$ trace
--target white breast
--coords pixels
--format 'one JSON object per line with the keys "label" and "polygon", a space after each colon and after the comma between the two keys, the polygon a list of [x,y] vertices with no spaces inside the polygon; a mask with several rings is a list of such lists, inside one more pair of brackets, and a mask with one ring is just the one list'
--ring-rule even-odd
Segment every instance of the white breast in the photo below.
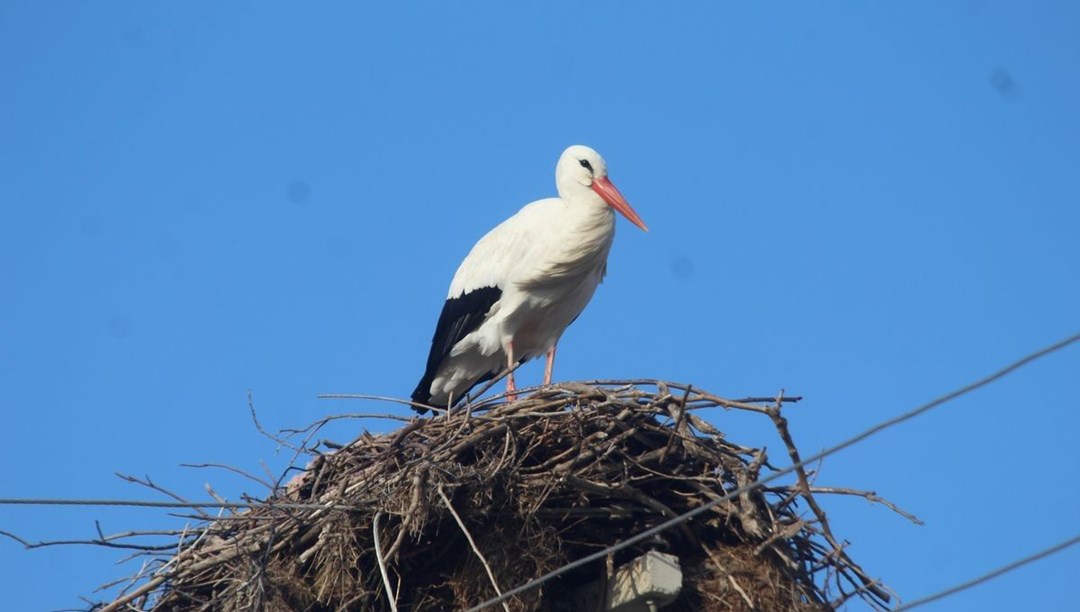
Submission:
{"label": "white breast", "polygon": [[489,321],[478,330],[481,351],[486,354],[500,352],[510,340],[514,341],[516,358],[530,359],[542,353],[555,344],[565,329],[584,309],[605,274],[607,257],[614,237],[614,215],[609,209],[569,206],[561,200],[546,200],[536,213],[549,218],[538,220],[526,237],[530,242],[527,252],[510,270],[502,284],[503,296]]}

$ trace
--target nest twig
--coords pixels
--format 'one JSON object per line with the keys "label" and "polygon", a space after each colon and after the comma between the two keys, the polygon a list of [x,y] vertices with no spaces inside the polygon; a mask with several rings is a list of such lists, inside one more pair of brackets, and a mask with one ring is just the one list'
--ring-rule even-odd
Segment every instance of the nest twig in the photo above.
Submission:
{"label": "nest twig", "polygon": [[[255,507],[210,520],[181,537],[173,555],[146,549],[152,560],[117,599],[100,610],[436,610],[468,608],[574,560],[586,556],[758,480],[762,470],[773,470],[764,451],[732,443],[694,411],[718,407],[761,413],[773,421],[793,461],[799,456],[780,408],[789,397],[726,400],[684,385],[655,381],[621,381],[616,384],[567,384],[541,388],[510,403],[493,399],[471,405],[470,410],[413,421],[389,435],[365,434],[325,455],[307,447],[327,419],[294,434],[307,436],[293,449],[314,457],[302,472]],[[825,493],[857,495],[888,504],[871,492],[815,486],[803,469],[793,483],[752,489],[652,539],[560,576],[505,602],[505,610],[565,610],[567,594],[647,550],[658,549],[679,556],[686,580],[673,610],[830,610],[857,595],[875,608],[886,609],[891,593],[857,566],[835,535],[814,495]],[[811,512],[804,514],[797,506],[801,500]]]}

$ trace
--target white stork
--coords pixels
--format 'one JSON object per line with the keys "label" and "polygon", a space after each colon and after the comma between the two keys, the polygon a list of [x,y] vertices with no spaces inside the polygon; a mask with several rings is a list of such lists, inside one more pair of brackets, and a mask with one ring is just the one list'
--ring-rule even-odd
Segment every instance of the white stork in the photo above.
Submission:
{"label": "white stork", "polygon": [[[590,147],[577,145],[566,148],[558,161],[555,174],[559,197],[534,201],[481,237],[456,271],[435,330],[425,372],[411,398],[418,404],[449,407],[478,383],[491,379],[502,370],[547,353],[544,384],[550,384],[557,341],[588,303],[606,272],[606,262],[615,232],[615,210],[646,232],[646,225],[608,178],[605,160]],[[507,389],[512,398],[515,385],[512,371],[507,378]]]}

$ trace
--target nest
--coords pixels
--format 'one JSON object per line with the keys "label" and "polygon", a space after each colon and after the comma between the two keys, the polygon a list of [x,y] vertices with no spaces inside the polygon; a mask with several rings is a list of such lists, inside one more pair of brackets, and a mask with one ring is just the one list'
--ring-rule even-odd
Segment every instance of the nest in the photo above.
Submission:
{"label": "nest", "polygon": [[[545,387],[509,402],[493,399],[447,415],[412,419],[396,432],[380,435],[365,433],[351,443],[322,452],[298,447],[314,457],[303,471],[265,500],[187,531],[171,556],[158,556],[123,595],[103,609],[178,610],[464,610],[754,482],[773,470],[763,450],[735,445],[693,412],[716,407],[753,411],[773,418],[793,460],[799,459],[780,411],[783,399],[729,401],[680,385],[653,382],[646,384],[564,385]],[[684,576],[681,594],[667,610],[830,610],[856,595],[881,608],[890,596],[852,561],[832,535],[801,469],[793,483],[751,489],[657,535],[546,581],[495,606],[511,610],[570,610],[571,594],[648,550],[678,555]],[[306,430],[308,441],[327,419]]]}

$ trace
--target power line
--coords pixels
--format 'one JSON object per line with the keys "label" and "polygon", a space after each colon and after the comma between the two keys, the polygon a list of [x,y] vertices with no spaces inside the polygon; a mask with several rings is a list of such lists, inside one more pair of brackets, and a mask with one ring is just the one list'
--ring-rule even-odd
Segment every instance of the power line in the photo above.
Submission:
{"label": "power line", "polygon": [[467,612],[476,612],[539,586],[552,579],[579,567],[604,558],[610,554],[626,548],[682,523],[742,494],[793,472],[804,465],[811,464],[853,445],[888,428],[918,416],[930,410],[991,383],[1028,364],[1080,340],[1080,334],[1076,334],[1026,356],[985,377],[939,397],[902,414],[875,425],[859,434],[753,483],[739,487],[722,496],[683,514],[668,520],[605,549],[574,561],[468,609]]}
{"label": "power line", "polygon": [[192,502],[137,500],[87,499],[49,499],[17,498],[0,498],[0,505],[63,506],[109,506],[132,507],[208,509],[243,509],[270,508],[295,510],[318,509],[329,509],[352,510],[357,508],[348,505],[277,502]]}
{"label": "power line", "polygon": [[899,612],[912,609],[952,595],[988,581],[1028,564],[1064,550],[1080,542],[1080,534],[1065,541],[1026,557],[1022,558],[975,578],[938,592],[902,605],[894,609],[893,612]]}

